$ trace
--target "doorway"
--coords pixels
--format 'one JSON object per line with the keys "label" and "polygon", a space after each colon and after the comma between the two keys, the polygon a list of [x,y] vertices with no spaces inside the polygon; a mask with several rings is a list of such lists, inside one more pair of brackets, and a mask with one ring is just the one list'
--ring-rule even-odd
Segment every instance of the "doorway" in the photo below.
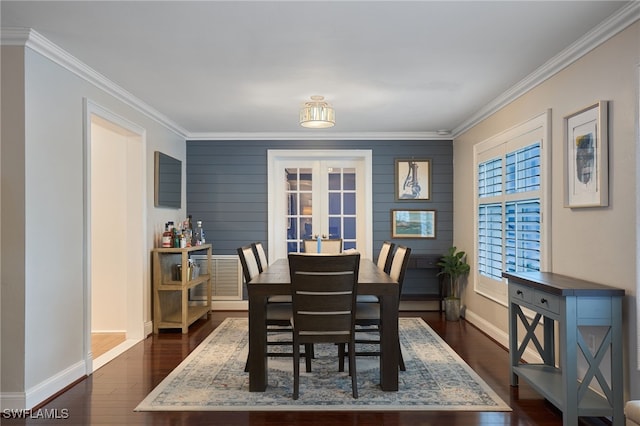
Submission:
{"label": "doorway", "polygon": [[301,252],[302,241],[319,235],[323,238],[342,238],[345,249],[356,249],[365,257],[372,258],[372,187],[371,183],[372,165],[372,152],[368,150],[268,150],[268,182],[269,202],[268,215],[270,260],[286,257],[288,252]]}
{"label": "doorway", "polygon": [[85,234],[86,243],[85,268],[86,295],[85,300],[85,358],[87,374],[90,374],[144,338],[143,303],[144,285],[146,281],[145,264],[145,232],[146,228],[145,207],[145,130],[121,118],[91,102],[86,100],[86,116],[87,128],[85,152],[85,215],[86,219]]}

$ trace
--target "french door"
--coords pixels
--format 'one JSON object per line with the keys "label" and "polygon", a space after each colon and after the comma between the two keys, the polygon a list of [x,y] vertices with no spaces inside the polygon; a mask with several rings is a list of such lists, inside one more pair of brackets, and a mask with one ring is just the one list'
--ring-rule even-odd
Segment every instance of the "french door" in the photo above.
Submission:
{"label": "french door", "polygon": [[356,249],[364,256],[371,257],[371,151],[293,151],[269,150],[269,251],[270,261],[284,257],[290,252],[303,252],[303,239],[328,238],[343,238],[344,249]]}

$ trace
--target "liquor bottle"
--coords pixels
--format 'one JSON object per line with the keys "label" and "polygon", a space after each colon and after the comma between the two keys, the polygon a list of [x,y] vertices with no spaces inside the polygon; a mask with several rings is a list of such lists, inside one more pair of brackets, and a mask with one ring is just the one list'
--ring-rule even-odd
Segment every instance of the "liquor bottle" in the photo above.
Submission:
{"label": "liquor bottle", "polygon": [[206,243],[204,231],[202,227],[202,221],[197,221],[197,226],[195,232],[195,245],[198,246]]}
{"label": "liquor bottle", "polygon": [[185,225],[185,230],[186,246],[189,247],[196,244],[192,243],[194,242],[194,237],[192,221],[192,216],[188,215]]}
{"label": "liquor bottle", "polygon": [[163,234],[162,235],[162,247],[167,248],[173,247],[172,246],[173,242],[172,233],[169,229],[169,224],[168,221],[165,225],[165,230]]}

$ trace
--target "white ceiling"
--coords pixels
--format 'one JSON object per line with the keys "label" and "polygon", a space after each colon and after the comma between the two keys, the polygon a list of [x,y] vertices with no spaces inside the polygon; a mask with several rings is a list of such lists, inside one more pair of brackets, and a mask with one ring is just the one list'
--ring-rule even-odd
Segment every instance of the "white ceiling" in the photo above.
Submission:
{"label": "white ceiling", "polygon": [[[18,27],[31,28],[141,101],[143,106],[163,117],[188,138],[283,138],[438,137],[438,130],[456,134],[523,87],[543,78],[541,70],[587,37],[614,13],[629,4],[623,1],[137,1],[0,1],[1,28]],[[311,95],[322,95],[336,108],[336,127],[313,131],[298,126],[298,110]]]}

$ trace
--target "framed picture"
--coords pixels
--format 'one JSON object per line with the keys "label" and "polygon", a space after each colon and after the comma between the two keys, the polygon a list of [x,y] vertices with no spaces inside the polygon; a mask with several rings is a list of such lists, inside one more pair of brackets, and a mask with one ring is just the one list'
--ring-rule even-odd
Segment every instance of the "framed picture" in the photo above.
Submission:
{"label": "framed picture", "polygon": [[412,159],[395,159],[395,192],[397,201],[426,200],[430,200],[431,186],[431,159]]}
{"label": "framed picture", "polygon": [[564,118],[565,128],[565,207],[573,208],[588,207],[599,207],[608,205],[608,145],[607,110],[608,105],[606,101],[600,101]]}
{"label": "framed picture", "polygon": [[391,212],[391,238],[435,238],[436,210],[398,209],[393,209]]}

